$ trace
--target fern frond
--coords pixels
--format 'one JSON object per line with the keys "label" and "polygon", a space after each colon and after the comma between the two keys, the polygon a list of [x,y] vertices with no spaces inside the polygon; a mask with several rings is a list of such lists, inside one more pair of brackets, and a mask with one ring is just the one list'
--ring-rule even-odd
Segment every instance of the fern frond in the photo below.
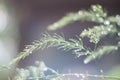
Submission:
{"label": "fern frond", "polygon": [[[36,67],[37,66],[32,66],[26,69],[17,69],[18,74],[15,74],[17,75],[13,78],[16,80],[42,80],[40,79],[45,80],[66,80],[66,77],[73,76],[78,78],[79,79],[86,79],[87,77],[87,79],[91,77],[95,78],[99,78],[112,79],[120,79],[120,77],[119,76],[115,76],[101,75],[94,75],[90,74],[86,73],[88,74],[76,73],[72,73],[62,74],[64,73],[61,74],[54,70],[54,69],[47,67],[42,61],[42,65],[40,61],[40,64]],[[52,74],[46,74],[44,73],[48,71],[52,72],[50,73]]]}
{"label": "fern frond", "polygon": [[112,16],[108,17],[108,20],[110,20],[110,22],[115,23],[117,23],[118,26],[120,26],[120,15],[115,15],[117,16]]}
{"label": "fern frond", "polygon": [[97,59],[95,58],[100,58],[101,56],[112,52],[113,51],[119,50],[118,49],[118,47],[116,46],[109,45],[107,46],[102,46],[96,49],[95,51],[91,52],[91,55],[90,53],[84,61],[84,63],[87,63],[91,61]]}
{"label": "fern frond", "polygon": [[51,30],[55,30],[63,27],[75,21],[81,21],[79,20],[84,21],[91,21],[99,23],[104,23],[104,19],[106,19],[107,15],[107,14],[100,5],[95,5],[91,6],[91,8],[89,11],[85,10],[81,10],[75,13],[70,13],[68,14],[64,17],[58,21],[53,24],[48,26],[48,29]]}
{"label": "fern frond", "polygon": [[105,25],[107,26],[103,25],[98,25],[100,26],[95,26],[92,28],[88,28],[88,30],[85,29],[85,31],[84,29],[80,35],[82,37],[87,37],[91,40],[89,41],[92,42],[96,44],[100,41],[100,39],[108,34],[109,34],[117,32],[116,27],[115,27],[112,25]]}
{"label": "fern frond", "polygon": [[11,61],[9,65],[11,65],[21,60],[22,58],[23,60],[26,56],[30,55],[33,51],[40,49],[42,49],[50,47],[57,47],[57,49],[61,49],[65,51],[69,51],[72,50],[72,52],[78,56],[80,56],[80,51],[87,51],[84,47],[81,39],[80,38],[77,40],[73,39],[69,39],[68,41],[63,38],[65,37],[60,36],[56,34],[55,34],[52,36],[47,33],[42,35],[44,36],[38,41],[32,43],[34,44],[26,46],[26,48],[22,51],[24,52],[21,52],[19,56],[13,60]]}

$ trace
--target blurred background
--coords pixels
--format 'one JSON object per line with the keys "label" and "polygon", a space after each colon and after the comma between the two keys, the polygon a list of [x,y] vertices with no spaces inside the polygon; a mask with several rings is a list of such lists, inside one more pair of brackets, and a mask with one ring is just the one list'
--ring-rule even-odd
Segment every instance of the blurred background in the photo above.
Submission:
{"label": "blurred background", "polygon": [[[31,44],[34,40],[39,40],[41,36],[41,32],[42,33],[46,31],[50,33],[56,33],[60,34],[61,32],[64,33],[65,37],[68,38],[75,38],[75,35],[79,35],[84,28],[91,27],[95,24],[94,23],[88,22],[82,23],[84,22],[76,22],[71,24],[64,28],[54,31],[47,31],[47,26],[55,22],[61,18],[65,15],[70,12],[76,12],[81,9],[89,9],[91,5],[95,4],[99,4],[103,6],[107,11],[109,15],[113,15],[120,14],[120,0],[71,0],[0,0],[0,64],[8,64],[10,60],[11,60],[17,55],[24,49],[25,45]],[[46,65],[60,72],[65,72],[63,73],[72,72],[76,72],[87,73],[85,72],[94,73],[99,73],[99,70],[102,69],[105,71],[109,71],[112,67],[119,66],[120,62],[120,58],[118,53],[114,55],[113,54],[104,56],[103,55],[102,59],[98,60],[97,64],[94,61],[90,63],[85,65],[83,62],[84,56],[78,59],[75,59],[75,55],[71,54],[70,52],[66,53],[62,51],[58,50],[54,48],[50,48],[48,49],[35,51],[34,54],[32,54],[23,60],[19,62],[18,66],[21,68],[24,68],[28,66],[34,65],[35,61],[43,61],[47,64]],[[93,45],[88,43],[89,42],[85,41],[85,44],[89,46],[93,47]],[[111,40],[112,43],[115,40]],[[99,67],[96,67],[96,65],[99,65]],[[4,80],[1,77],[0,80]]]}

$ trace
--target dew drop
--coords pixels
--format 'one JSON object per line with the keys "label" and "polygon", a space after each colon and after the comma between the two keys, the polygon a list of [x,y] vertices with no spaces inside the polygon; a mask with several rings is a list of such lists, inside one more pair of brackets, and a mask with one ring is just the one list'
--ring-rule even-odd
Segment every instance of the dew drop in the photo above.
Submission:
{"label": "dew drop", "polygon": [[103,73],[103,70],[101,68],[100,72]]}
{"label": "dew drop", "polygon": [[54,23],[53,26],[56,27],[58,26],[58,23]]}
{"label": "dew drop", "polygon": [[35,64],[38,65],[41,63],[39,61],[35,61]]}
{"label": "dew drop", "polygon": [[97,14],[95,15],[98,17],[101,15]]}
{"label": "dew drop", "polygon": [[109,25],[111,23],[109,21],[105,21],[104,23],[105,25]]}
{"label": "dew drop", "polygon": [[93,11],[96,11],[96,7],[94,5],[93,7]]}
{"label": "dew drop", "polygon": [[85,77],[85,75],[81,75],[82,79],[86,78]]}
{"label": "dew drop", "polygon": [[77,44],[76,42],[76,46],[79,46],[78,42]]}
{"label": "dew drop", "polygon": [[90,53],[88,50],[85,55],[91,54]]}
{"label": "dew drop", "polygon": [[73,51],[76,53],[80,51],[81,50],[77,49]]}
{"label": "dew drop", "polygon": [[108,31],[111,31],[111,28],[108,28]]}
{"label": "dew drop", "polygon": [[37,42],[32,42],[34,44]]}
{"label": "dew drop", "polygon": [[95,55],[92,55],[93,58],[96,58]]}
{"label": "dew drop", "polygon": [[94,75],[94,77],[98,77],[98,75]]}
{"label": "dew drop", "polygon": [[118,15],[116,15],[116,18],[119,18],[120,16]]}
{"label": "dew drop", "polygon": [[47,71],[49,69],[46,67],[42,70]]}
{"label": "dew drop", "polygon": [[107,35],[107,32],[106,31],[102,31],[101,34],[106,35]]}
{"label": "dew drop", "polygon": [[115,50],[118,50],[118,47],[115,47]]}
{"label": "dew drop", "polygon": [[26,46],[25,49],[28,49],[28,46]]}
{"label": "dew drop", "polygon": [[77,78],[78,77],[79,78],[80,77],[79,74],[75,74]]}
{"label": "dew drop", "polygon": [[120,32],[119,31],[118,36],[120,36]]}
{"label": "dew drop", "polygon": [[71,44],[68,43],[67,45],[69,46]]}
{"label": "dew drop", "polygon": [[88,55],[89,53],[86,52],[84,55]]}
{"label": "dew drop", "polygon": [[84,64],[87,64],[89,62],[86,60],[85,59]]}
{"label": "dew drop", "polygon": [[80,36],[84,37],[86,34],[85,32],[82,32]]}
{"label": "dew drop", "polygon": [[103,7],[99,5],[97,6],[101,9]]}
{"label": "dew drop", "polygon": [[32,51],[28,52],[31,53],[32,53]]}
{"label": "dew drop", "polygon": [[82,11],[79,11],[78,14],[81,15],[83,14]]}

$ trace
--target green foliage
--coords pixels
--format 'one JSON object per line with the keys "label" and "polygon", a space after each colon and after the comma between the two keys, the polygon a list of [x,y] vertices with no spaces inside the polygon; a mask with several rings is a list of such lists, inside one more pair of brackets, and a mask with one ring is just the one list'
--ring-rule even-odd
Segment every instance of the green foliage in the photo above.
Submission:
{"label": "green foliage", "polygon": [[32,66],[27,69],[17,69],[18,74],[16,75],[15,80],[29,80],[27,79],[33,80],[34,77],[36,79],[34,80],[38,80],[40,77],[45,76],[44,72],[48,69],[43,62],[40,62],[38,65],[38,67],[34,67]]}
{"label": "green foliage", "polygon": [[116,28],[115,29],[113,25],[103,26],[105,25],[101,25],[99,26],[94,26],[93,28],[89,28],[87,31],[86,29],[79,35],[82,37],[86,37],[90,38],[90,42],[92,42],[96,44],[100,41],[100,39],[108,34],[115,33],[117,31]]}
{"label": "green foliage", "polygon": [[81,10],[76,13],[70,13],[68,14],[64,17],[58,21],[53,24],[49,26],[48,27],[49,30],[55,30],[63,27],[67,25],[68,24],[72,23],[72,22],[81,20],[82,21],[91,21],[100,23],[104,23],[104,18],[106,18],[107,14],[102,8],[100,5],[95,5],[91,6],[91,8],[89,11],[85,10]]}
{"label": "green foliage", "polygon": [[100,48],[97,48],[95,51],[91,52],[92,53],[88,56],[87,57],[84,61],[84,63],[87,63],[91,61],[97,59],[95,58],[100,58],[103,54],[107,54],[112,52],[113,51],[118,50],[118,47],[116,46],[108,45],[106,46],[100,46]]}
{"label": "green foliage", "polygon": [[[19,56],[11,61],[7,67],[8,68],[10,69],[11,66],[16,63],[25,58],[34,52],[35,50],[42,49],[42,50],[46,48],[53,47],[57,47],[57,49],[60,49],[66,52],[69,51],[70,51],[78,57],[81,57],[82,55],[86,55],[86,57],[84,61],[84,63],[87,63],[91,61],[101,57],[102,55],[110,53],[114,51],[117,51],[119,48],[120,47],[119,42],[116,43],[119,43],[114,45],[110,43],[108,44],[100,46],[96,46],[101,39],[109,35],[113,35],[114,37],[117,33],[118,34],[115,39],[120,39],[120,17],[119,15],[115,16],[107,16],[107,14],[105,10],[99,5],[93,5],[90,10],[83,10],[79,11],[76,13],[71,13],[61,19],[48,27],[49,30],[55,30],[63,27],[75,21],[89,21],[98,23],[98,25],[96,26],[91,27],[93,28],[84,29],[81,33],[77,38],[78,39],[73,39],[71,38],[67,40],[62,36],[56,34],[52,35],[51,35],[47,33],[42,34],[42,38],[32,43],[32,45],[27,45],[25,49],[21,52]],[[88,77],[107,78],[120,79],[120,77],[118,76],[111,76],[99,75],[83,74],[73,73],[65,74],[61,74],[56,71],[55,70],[48,67],[42,62],[37,66],[39,67],[30,67],[27,69],[19,69],[17,70],[18,74],[19,75],[15,76],[15,80],[38,80],[42,79],[49,80],[66,80],[65,77],[68,76],[72,76],[81,77],[82,79]],[[83,41],[81,40],[85,37],[86,37],[90,39],[90,43],[94,43],[95,45],[95,49],[90,48],[84,45]],[[52,75],[46,75],[45,72],[49,70],[54,74]],[[3,67],[2,68],[3,70]]]}
{"label": "green foliage", "polygon": [[[61,19],[57,22],[56,22],[53,24],[49,26],[48,27],[49,30],[55,30],[61,28],[70,23],[76,21],[90,21],[95,22],[100,24],[92,27],[93,28],[84,29],[80,35],[80,37],[84,38],[85,37],[89,38],[91,43],[94,43],[96,45],[101,39],[102,38],[107,37],[105,36],[111,35],[115,36],[117,32],[118,36],[113,39],[117,39],[120,40],[120,17],[119,15],[113,16],[107,16],[107,14],[105,10],[103,10],[103,8],[99,5],[92,5],[90,10],[89,11],[85,10],[81,10],[76,13],[71,13]],[[108,53],[117,50],[115,49],[120,47],[119,43],[120,43],[119,41],[118,44],[114,44],[117,46],[108,45],[100,46],[96,49],[92,51],[88,50],[86,50],[90,53],[87,54],[87,58],[83,61],[86,63],[90,62],[90,61],[100,57],[105,54]],[[86,52],[80,52],[85,55]],[[109,44],[111,44],[110,42]]]}
{"label": "green foliage", "polygon": [[[87,79],[91,77],[99,78],[103,78],[104,76],[104,79],[109,79],[109,78],[117,80],[118,79],[120,79],[120,77],[115,76],[111,76],[99,75],[85,74],[79,73],[81,74],[77,73],[74,73],[62,74],[58,72],[51,68],[47,67],[44,63],[45,62],[40,61],[42,62],[38,62],[37,60],[37,66],[33,66],[29,67],[26,69],[17,69],[18,74],[15,76],[14,80],[67,80],[67,77],[72,76],[74,76],[79,79]],[[53,74],[46,74],[44,73],[48,71],[52,73]]]}
{"label": "green foliage", "polygon": [[[27,45],[25,49],[24,48],[23,52],[21,52],[19,56],[12,61],[11,61],[9,65],[10,65],[14,64],[22,59],[23,59],[34,51],[40,49],[42,49],[52,47],[57,47],[57,49],[62,49],[64,51],[72,51],[75,55],[76,53],[77,58],[78,57],[82,55],[87,55],[89,52],[89,50],[85,49],[83,45],[83,43],[81,39],[82,38],[78,38],[78,40],[73,39],[69,39],[68,41],[64,39],[65,38],[59,35],[55,34],[51,36],[50,34],[46,33],[42,35],[44,36],[38,41],[33,42],[33,44],[31,45]],[[84,51],[85,54],[80,53],[80,51]]]}
{"label": "green foliage", "polygon": [[48,27],[49,30],[55,30],[66,26],[66,25],[71,23],[75,21],[90,21],[104,24],[106,25],[111,23],[109,22],[118,22],[118,21],[120,18],[120,17],[116,17],[116,18],[112,16],[108,17],[107,18],[107,14],[105,10],[103,10],[103,8],[99,5],[92,5],[90,10],[81,10],[75,13],[70,13],[68,14],[64,17],[58,21],[53,24],[49,26]]}

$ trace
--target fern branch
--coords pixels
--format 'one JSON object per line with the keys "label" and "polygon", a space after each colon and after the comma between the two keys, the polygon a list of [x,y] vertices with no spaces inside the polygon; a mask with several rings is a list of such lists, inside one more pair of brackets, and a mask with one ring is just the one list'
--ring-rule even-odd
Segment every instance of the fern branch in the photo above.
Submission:
{"label": "fern branch", "polygon": [[99,23],[104,23],[107,16],[107,14],[100,5],[95,5],[91,6],[91,8],[89,11],[85,10],[81,10],[75,13],[70,13],[68,14],[64,17],[58,21],[53,24],[48,26],[48,29],[51,30],[55,30],[63,27],[75,21],[81,21],[79,20],[84,21],[91,21]]}
{"label": "fern branch", "polygon": [[103,75],[99,75],[85,74],[74,73],[70,73],[68,74],[64,74],[54,75],[50,75],[39,77],[31,77],[28,79],[27,80],[41,79],[45,79],[50,80],[57,77],[64,77],[71,76],[75,76],[79,78],[80,77],[85,76],[85,79],[87,77],[100,78],[114,79],[120,79],[120,77],[118,76],[109,76],[105,75],[107,76]]}
{"label": "fern branch", "polygon": [[56,34],[52,36],[47,33],[45,34],[43,34],[43,36],[40,40],[35,42],[31,45],[26,46],[26,48],[22,51],[24,52],[21,52],[19,56],[10,62],[9,65],[11,65],[21,60],[22,58],[23,60],[26,56],[30,55],[33,51],[40,49],[42,49],[50,47],[58,47],[58,49],[61,49],[65,51],[68,51],[73,50],[71,51],[79,57],[80,55],[80,51],[87,51],[88,52],[83,46],[82,40],[80,38],[77,40],[73,39],[69,39],[68,41],[63,38],[63,37]]}
{"label": "fern branch", "polygon": [[80,35],[82,37],[86,37],[90,38],[90,42],[92,42],[96,44],[100,41],[100,39],[108,34],[115,33],[117,32],[116,28],[112,25],[105,25],[107,26],[103,25],[98,25],[100,26],[95,26],[92,28],[88,28],[88,30],[85,29],[85,31],[84,29]]}
{"label": "fern branch", "polygon": [[110,22],[115,23],[117,23],[118,26],[120,26],[120,15],[115,15],[117,16],[112,16],[108,17],[108,20],[110,20]]}
{"label": "fern branch", "polygon": [[111,45],[107,46],[102,46],[96,49],[95,51],[91,52],[91,55],[90,53],[84,61],[84,63],[87,63],[91,61],[97,59],[95,58],[100,58],[101,56],[112,52],[113,51],[114,51],[118,50],[118,46],[114,46]]}
{"label": "fern branch", "polygon": [[[78,78],[82,78],[83,79],[91,77],[96,78],[101,78],[116,79],[120,79],[120,77],[118,76],[113,76],[103,75],[99,75],[87,74],[89,73],[85,74],[79,73],[75,73],[61,74],[54,70],[48,67],[44,64],[43,65],[43,61],[41,65],[41,63],[37,66],[39,67],[33,67],[33,66],[27,69],[19,69],[17,70],[19,74],[18,73],[16,77],[15,75],[15,80],[37,80],[41,79],[50,80],[63,80],[63,78],[70,76],[74,76]],[[51,74],[47,75],[45,73],[46,71],[50,71],[52,73],[54,74],[49,75]]]}

